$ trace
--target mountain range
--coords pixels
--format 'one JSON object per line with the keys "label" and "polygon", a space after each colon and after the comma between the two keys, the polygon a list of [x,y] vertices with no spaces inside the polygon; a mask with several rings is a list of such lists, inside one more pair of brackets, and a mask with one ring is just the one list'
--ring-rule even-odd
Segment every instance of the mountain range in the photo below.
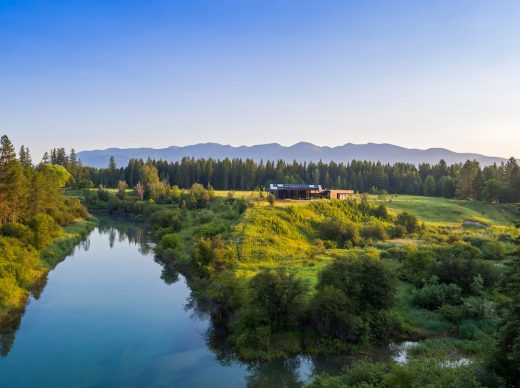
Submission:
{"label": "mountain range", "polygon": [[406,148],[390,144],[378,144],[374,143],[360,144],[349,143],[337,147],[319,146],[305,142],[300,142],[291,146],[285,146],[275,143],[247,146],[234,146],[215,143],[202,143],[186,146],[173,146],[158,149],[150,148],[110,148],[103,150],[78,151],[78,156],[85,166],[104,167],[108,165],[110,157],[114,156],[117,166],[126,166],[130,158],[154,159],[172,161],[180,160],[185,157],[223,159],[227,158],[248,158],[258,161],[276,160],[281,159],[291,162],[295,160],[302,162],[319,161],[327,162],[331,161],[347,163],[353,160],[363,160],[386,163],[404,162],[415,164],[426,162],[432,164],[436,163],[443,159],[449,164],[462,162],[475,159],[483,165],[505,162],[505,158],[487,156],[475,153],[459,153],[442,148],[416,149]]}

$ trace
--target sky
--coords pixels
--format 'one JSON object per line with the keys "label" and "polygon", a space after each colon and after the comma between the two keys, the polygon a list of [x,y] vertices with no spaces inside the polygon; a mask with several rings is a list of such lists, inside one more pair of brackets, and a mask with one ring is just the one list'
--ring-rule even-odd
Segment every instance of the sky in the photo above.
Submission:
{"label": "sky", "polygon": [[162,147],[209,142],[237,145],[273,143],[288,145],[303,141],[332,146],[348,143],[390,143],[413,148],[445,147],[460,152],[477,152],[494,156],[520,156],[520,2],[515,0],[490,1],[468,0],[407,1],[255,0],[163,0],[14,1],[0,0],[0,134],[7,134],[16,145],[28,145],[37,159],[47,149],[60,146],[82,150],[115,147]]}

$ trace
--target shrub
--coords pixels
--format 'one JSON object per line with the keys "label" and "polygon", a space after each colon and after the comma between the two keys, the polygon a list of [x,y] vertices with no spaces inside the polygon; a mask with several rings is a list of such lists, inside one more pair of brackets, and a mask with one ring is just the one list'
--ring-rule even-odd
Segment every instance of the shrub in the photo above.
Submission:
{"label": "shrub", "polygon": [[431,272],[431,268],[434,262],[433,251],[426,249],[417,249],[416,251],[408,252],[405,257],[402,268],[402,272],[405,279],[411,283],[417,286],[419,285],[430,276]]}
{"label": "shrub", "polygon": [[413,360],[405,364],[389,363],[381,363],[365,361],[358,362],[347,368],[338,376],[319,375],[308,387],[312,388],[323,388],[327,387],[340,388],[361,388],[376,387],[397,388],[408,387],[412,388],[423,387],[456,387],[479,388],[484,386],[478,381],[477,376],[482,375],[481,366],[478,362],[451,368],[443,365],[437,360],[430,360]]}
{"label": "shrub", "polygon": [[343,291],[334,286],[326,285],[315,295],[311,305],[311,315],[313,323],[319,335],[334,337],[346,342],[358,342],[360,335],[360,330],[362,326],[362,319],[354,313],[352,305]]}
{"label": "shrub", "polygon": [[361,235],[364,239],[369,240],[367,239],[378,240],[385,240],[388,238],[387,237],[384,226],[380,223],[378,222],[373,222],[363,225],[363,226],[361,230]]}
{"label": "shrub", "polygon": [[39,213],[31,220],[29,224],[34,233],[34,238],[33,245],[38,249],[42,249],[46,246],[51,242],[53,238],[58,237],[62,229],[56,223],[52,217],[46,214]]}
{"label": "shrub", "polygon": [[418,225],[418,221],[415,215],[411,213],[407,212],[401,212],[397,217],[395,221],[395,225],[401,226],[405,228],[407,233],[413,233],[417,231],[419,227]]}
{"label": "shrub", "polygon": [[180,243],[180,238],[175,234],[165,234],[161,239],[158,246],[159,251],[169,249],[175,249],[179,247]]}
{"label": "shrub", "polygon": [[422,288],[413,291],[413,303],[418,306],[431,310],[433,310],[443,305],[448,304],[455,305],[461,303],[461,288],[454,284],[446,284],[438,283],[438,278],[432,277]]}
{"label": "shrub", "polygon": [[499,274],[497,269],[491,263],[481,259],[463,258],[449,256],[440,258],[433,263],[430,269],[430,275],[438,277],[440,282],[449,284],[452,283],[458,285],[464,292],[471,293],[471,286],[475,277],[480,275],[483,279],[483,283],[486,288],[491,288],[497,281]]}
{"label": "shrub", "polygon": [[379,258],[374,257],[367,253],[352,253],[348,256],[336,259],[319,273],[318,284],[318,291],[320,292],[327,286],[333,286],[340,290],[342,290],[354,308],[356,312],[384,309],[393,306],[396,283],[395,276]]}
{"label": "shrub", "polygon": [[148,221],[151,225],[153,229],[164,228],[168,228],[173,231],[179,231],[182,224],[181,220],[181,216],[178,212],[171,210],[166,209],[162,209],[152,213],[148,218]]}
{"label": "shrub", "polygon": [[233,261],[233,254],[231,248],[226,247],[224,241],[219,234],[210,238],[197,238],[193,246],[192,253],[192,262],[198,270],[200,275],[206,275],[216,271],[222,271],[231,265]]}
{"label": "shrub", "polygon": [[390,218],[387,208],[383,205],[382,204],[380,205],[372,211],[373,216],[378,218],[382,220],[389,220]]}
{"label": "shrub", "polygon": [[394,225],[392,229],[391,230],[391,236],[394,238],[401,238],[405,236],[407,232],[406,227],[402,225]]}
{"label": "shrub", "polygon": [[28,244],[32,242],[34,238],[33,234],[29,227],[25,225],[18,223],[8,223],[3,225],[0,231],[2,235],[19,239]]}
{"label": "shrub", "polygon": [[438,311],[444,318],[450,322],[455,325],[458,325],[464,318],[464,311],[462,307],[463,306],[457,305],[458,306],[446,304],[439,307]]}
{"label": "shrub", "polygon": [[308,291],[308,284],[291,272],[284,268],[273,270],[267,269],[260,272],[251,279],[249,285],[250,298],[247,303],[249,308],[253,309],[257,313],[258,321],[254,326],[268,326],[274,331],[295,327],[299,322],[306,307],[305,298]]}
{"label": "shrub", "polygon": [[336,241],[339,246],[343,246],[349,242],[354,245],[359,244],[360,240],[360,234],[358,225],[351,221],[338,218],[329,218],[322,222],[319,227],[319,234],[322,239]]}
{"label": "shrub", "polygon": [[275,200],[275,196],[271,193],[270,192],[267,196],[267,200],[270,206],[274,206]]}
{"label": "shrub", "polygon": [[490,240],[485,242],[481,245],[480,249],[484,258],[490,260],[500,260],[504,259],[506,252],[505,245],[498,241]]}

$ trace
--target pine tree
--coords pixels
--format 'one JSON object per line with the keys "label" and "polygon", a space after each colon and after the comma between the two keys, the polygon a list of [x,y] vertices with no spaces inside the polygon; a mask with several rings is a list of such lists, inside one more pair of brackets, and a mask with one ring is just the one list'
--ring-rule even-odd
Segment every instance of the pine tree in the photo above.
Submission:
{"label": "pine tree", "polygon": [[21,165],[24,169],[30,168],[32,166],[32,162],[29,148],[22,145],[20,148],[19,155],[19,161]]}
{"label": "pine tree", "polygon": [[14,147],[7,136],[3,135],[0,140],[0,225],[6,222],[16,222],[22,213],[22,204],[24,203],[25,195],[24,178],[21,167],[16,158]]}

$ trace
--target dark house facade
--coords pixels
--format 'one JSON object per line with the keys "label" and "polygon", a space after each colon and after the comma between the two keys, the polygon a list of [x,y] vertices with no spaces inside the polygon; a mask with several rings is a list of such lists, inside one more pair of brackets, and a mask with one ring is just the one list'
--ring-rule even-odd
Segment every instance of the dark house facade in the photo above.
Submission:
{"label": "dark house facade", "polygon": [[277,200],[281,200],[286,199],[301,200],[320,199],[324,198],[329,199],[340,199],[344,200],[355,194],[353,190],[326,190],[322,189],[321,185],[295,184],[271,184],[268,191],[273,194]]}

